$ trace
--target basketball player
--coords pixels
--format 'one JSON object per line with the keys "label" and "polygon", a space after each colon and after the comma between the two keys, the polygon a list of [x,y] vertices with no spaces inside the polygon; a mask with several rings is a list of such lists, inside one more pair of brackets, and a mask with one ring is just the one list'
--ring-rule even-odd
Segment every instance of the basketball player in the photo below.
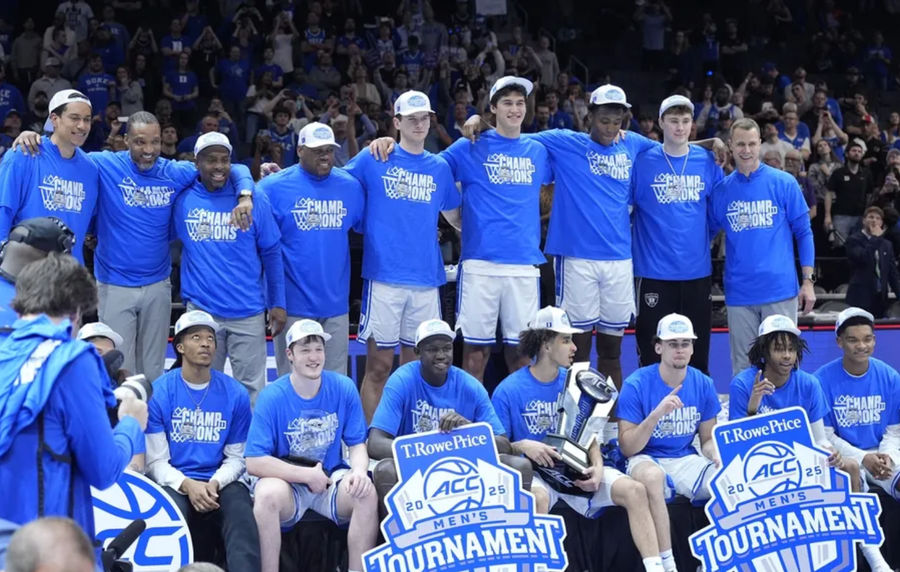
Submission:
{"label": "basketball player", "polygon": [[635,326],[640,365],[645,366],[660,361],[654,349],[654,337],[657,324],[662,317],[673,312],[686,315],[694,325],[697,336],[690,365],[708,374],[708,362],[711,322],[711,304],[710,293],[712,268],[710,259],[708,212],[713,187],[723,178],[722,168],[717,165],[713,154],[688,142],[693,120],[693,103],[683,95],[673,95],[662,101],[659,112],[659,123],[663,132],[663,145],[653,147],[639,155],[635,161],[631,182],[634,202],[632,240],[637,312]]}
{"label": "basketball player", "polygon": [[[617,403],[620,449],[627,458],[627,474],[645,485],[653,519],[661,546],[670,536],[670,526],[665,501],[678,494],[697,502],[710,498],[709,483],[715,466],[720,465],[711,434],[721,407],[712,379],[688,365],[696,338],[691,321],[683,315],[669,314],[661,319],[657,327],[655,351],[660,354],[660,363],[639,368],[626,379]],[[660,552],[666,570],[676,569],[671,549]],[[691,444],[699,433],[702,455]]]}
{"label": "basketball player", "polygon": [[[505,378],[494,391],[492,399],[495,410],[511,441],[515,453],[523,454],[539,466],[553,466],[561,457],[554,448],[543,442],[545,435],[556,426],[558,399],[565,386],[567,372],[576,350],[571,336],[582,332],[571,326],[565,311],[549,306],[539,311],[529,328],[520,333],[519,351],[533,361],[532,365],[522,368]],[[593,464],[575,485],[592,495],[584,496],[562,493],[549,486],[536,473],[532,486],[538,512],[547,513],[560,499],[584,517],[597,518],[605,507],[616,505],[626,507],[631,533],[647,571],[663,571],[660,548],[644,485],[628,477],[614,468],[605,467],[598,442],[594,439],[589,449],[589,457]],[[664,545],[667,550],[671,547],[668,537]]]}
{"label": "basketball player", "polygon": [[395,349],[400,344],[400,365],[416,360],[414,339],[416,327],[425,320],[441,318],[439,288],[446,280],[443,263],[436,236],[439,212],[459,207],[460,198],[451,169],[444,159],[425,151],[424,146],[433,113],[427,95],[417,91],[406,91],[394,103],[394,125],[400,136],[399,145],[386,162],[377,161],[368,149],[361,151],[346,165],[345,170],[357,178],[366,191],[366,201],[362,275],[365,280],[358,341],[367,344],[367,356],[361,394],[366,417],[370,420],[380,400],[385,383],[392,369]]}
{"label": "basketball player", "polygon": [[[859,460],[842,456],[841,450],[831,443],[824,421],[834,417],[821,384],[815,377],[799,369],[804,354],[808,352],[806,342],[800,337],[801,332],[789,317],[776,314],[765,318],[759,328],[759,335],[749,351],[750,367],[740,372],[731,382],[729,408],[729,420],[768,412],[792,406],[800,406],[807,412],[815,444],[831,453],[829,460],[830,465],[849,473],[852,491],[859,492],[862,488]],[[873,570],[886,571],[891,569],[884,560],[878,548],[861,544],[860,548]]]}
{"label": "basketball player", "polygon": [[[373,485],[367,474],[369,462],[366,446],[365,419],[356,387],[350,378],[325,369],[325,343],[331,338],[317,321],[303,319],[295,322],[286,334],[286,352],[292,370],[268,386],[260,395],[251,423],[245,455],[248,473],[259,478],[254,489],[254,511],[260,538],[262,572],[277,572],[281,545],[281,532],[289,530],[299,521],[307,510],[312,510],[342,526],[348,524],[348,567],[350,572],[361,572],[363,553],[374,547],[378,530],[377,499]],[[342,442],[349,448],[349,468],[342,459]]]}

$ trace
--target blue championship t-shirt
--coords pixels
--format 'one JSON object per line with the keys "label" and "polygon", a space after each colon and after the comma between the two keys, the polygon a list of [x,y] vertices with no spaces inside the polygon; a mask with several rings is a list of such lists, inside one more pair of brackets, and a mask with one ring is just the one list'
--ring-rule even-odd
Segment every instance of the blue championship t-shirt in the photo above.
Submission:
{"label": "blue championship t-shirt", "polygon": [[547,254],[576,257],[594,260],[626,260],[632,257],[630,225],[628,207],[632,203],[631,188],[632,165],[640,153],[659,144],[633,132],[628,132],[622,140],[607,147],[592,140],[588,134],[565,130],[549,130],[525,137],[541,142],[549,153],[556,178],[553,205],[545,248]]}
{"label": "blue championship t-shirt", "polygon": [[287,315],[325,318],[346,314],[349,309],[350,258],[348,233],[351,229],[362,232],[365,203],[365,192],[357,179],[341,169],[334,168],[328,176],[320,177],[308,172],[299,163],[261,180],[257,187],[269,197],[277,226],[281,233],[284,262]]}
{"label": "blue championship t-shirt", "polygon": [[762,164],[749,177],[735,171],[723,179],[713,192],[713,218],[718,228],[723,228],[726,236],[726,256],[724,280],[726,304],[733,306],[764,304],[788,299],[797,295],[799,287],[794,258],[794,240],[796,236],[801,266],[814,266],[814,247],[807,205],[797,182],[792,175]]}
{"label": "blue championship t-shirt", "polygon": [[479,381],[461,369],[451,365],[445,383],[439,387],[432,386],[421,376],[421,362],[415,361],[399,367],[387,380],[382,397],[374,414],[370,427],[380,429],[395,437],[439,429],[440,418],[446,413],[454,412],[473,422],[488,422],[498,436],[506,433],[496,414],[485,389]]}
{"label": "blue championship t-shirt", "polygon": [[565,385],[567,370],[560,368],[557,378],[550,382],[542,382],[532,375],[528,366],[521,368],[508,376],[497,386],[492,395],[492,404],[511,442],[527,439],[542,441],[548,432],[555,431],[558,418],[558,399]]}
{"label": "blue championship t-shirt", "polygon": [[694,280],[712,274],[708,217],[713,187],[723,178],[722,169],[716,164],[712,153],[690,144],[687,155],[678,157],[667,156],[659,144],[640,154],[635,162],[632,183],[634,206],[632,217],[632,247],[634,276],[660,280]]}
{"label": "blue championship t-shirt", "polygon": [[246,442],[251,418],[250,400],[247,391],[238,381],[217,370],[211,370],[211,379],[207,387],[199,390],[189,387],[183,379],[181,367],[169,371],[153,382],[153,395],[148,405],[149,414],[146,434],[165,433],[168,443],[171,465],[189,478],[205,481],[210,480],[225,458],[224,448],[228,445]]}
{"label": "blue championship t-shirt", "polygon": [[252,224],[249,230],[242,231],[231,224],[231,213],[236,201],[237,191],[230,181],[221,189],[211,192],[198,180],[176,199],[173,215],[173,224],[176,235],[183,243],[181,271],[183,299],[215,315],[227,318],[243,318],[259,314],[268,308],[285,307],[285,301],[280,233],[274,222],[270,205],[263,193],[255,192],[253,196],[254,207]]}
{"label": "blue championship t-shirt", "polygon": [[366,442],[365,419],[358,390],[350,378],[330,371],[322,371],[320,390],[312,399],[303,399],[291,385],[290,373],[269,384],[258,396],[251,424],[245,454],[246,458],[269,456],[284,458],[290,455],[322,463],[323,470],[330,472],[346,466],[342,460],[341,441],[349,447]]}
{"label": "blue championship t-shirt", "polygon": [[[700,424],[716,417],[721,407],[712,379],[693,367],[688,366],[685,378],[678,395],[684,406],[662,417],[655,427],[647,444],[640,453],[661,458],[677,458],[697,453],[691,445]],[[617,414],[620,419],[636,424],[643,422],[662,400],[673,390],[661,378],[658,363],[640,368],[631,374],[624,382],[617,403]]]}
{"label": "blue championship t-shirt", "polygon": [[875,358],[870,358],[868,371],[861,376],[852,376],[843,368],[842,359],[839,358],[824,365],[815,372],[815,376],[819,381],[830,411],[824,418],[825,425],[834,428],[835,434],[857,448],[868,450],[878,447],[888,425],[900,424],[900,374],[886,363]]}
{"label": "blue championship t-shirt", "polygon": [[553,181],[553,172],[546,149],[535,141],[524,138],[509,139],[493,130],[482,135],[475,144],[461,137],[439,155],[450,165],[456,179],[462,186],[462,247],[461,260],[475,259],[504,264],[541,264],[546,261],[540,250],[540,187]]}
{"label": "blue championship t-shirt", "polygon": [[[793,406],[799,406],[806,410],[810,422],[816,422],[828,414],[829,408],[824,395],[818,382],[813,376],[800,370],[794,370],[784,385],[775,389],[774,393],[770,395],[764,395],[761,400],[756,414],[761,414]],[[759,371],[754,365],[738,373],[732,381],[730,387],[729,412],[729,419],[739,419],[747,416],[747,407],[756,376]]]}
{"label": "blue championship t-shirt", "polygon": [[416,156],[397,146],[386,162],[376,161],[367,149],[360,152],[345,166],[345,170],[358,179],[366,191],[366,206],[362,277],[386,283],[428,287],[439,286],[446,282],[443,262],[436,236],[439,212],[459,207],[460,197],[450,168],[442,158],[427,151]]}
{"label": "blue championship t-shirt", "polygon": [[80,262],[84,263],[82,249],[97,205],[99,180],[97,167],[80,148],[76,148],[73,157],[68,159],[62,157],[57,146],[46,136],[41,139],[40,152],[36,157],[28,157],[19,150],[12,150],[5,153],[0,164],[0,236],[7,237],[12,226],[28,218],[50,216],[58,217],[74,232],[76,241],[71,254]]}

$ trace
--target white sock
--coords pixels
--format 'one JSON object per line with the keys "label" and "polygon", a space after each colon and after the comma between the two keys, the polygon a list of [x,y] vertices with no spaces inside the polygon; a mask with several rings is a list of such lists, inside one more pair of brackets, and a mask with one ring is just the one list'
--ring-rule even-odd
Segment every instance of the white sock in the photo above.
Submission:
{"label": "white sock", "polygon": [[664,570],[662,560],[658,555],[653,557],[648,557],[643,559],[643,564],[646,572],[663,572]]}
{"label": "white sock", "polygon": [[873,572],[880,572],[892,570],[891,568],[882,555],[879,548],[880,547],[860,544],[859,546],[862,553],[869,564]]}
{"label": "white sock", "polygon": [[674,558],[672,549],[668,549],[660,552],[660,557],[662,562],[663,568],[666,572],[677,572],[676,564]]}

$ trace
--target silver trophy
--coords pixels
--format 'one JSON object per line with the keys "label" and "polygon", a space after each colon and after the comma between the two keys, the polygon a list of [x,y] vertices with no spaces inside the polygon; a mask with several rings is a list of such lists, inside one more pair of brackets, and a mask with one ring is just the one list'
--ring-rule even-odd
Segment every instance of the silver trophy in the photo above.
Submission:
{"label": "silver trophy", "polygon": [[552,468],[534,464],[534,468],[548,485],[560,492],[579,495],[591,495],[574,485],[574,481],[585,479],[584,471],[592,465],[588,451],[604,426],[619,394],[611,378],[591,368],[589,362],[578,362],[569,367],[565,385],[557,403],[558,416],[555,430],[544,437],[543,442],[555,448],[562,457]]}

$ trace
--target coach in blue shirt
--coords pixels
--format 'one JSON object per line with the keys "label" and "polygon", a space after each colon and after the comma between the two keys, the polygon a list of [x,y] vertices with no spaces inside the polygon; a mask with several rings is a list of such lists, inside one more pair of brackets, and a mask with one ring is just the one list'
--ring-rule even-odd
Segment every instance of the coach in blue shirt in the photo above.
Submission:
{"label": "coach in blue shirt", "polygon": [[[365,200],[365,191],[357,179],[342,169],[333,169],[336,144],[331,127],[314,121],[300,130],[298,147],[299,163],[260,181],[260,190],[268,197],[281,236],[284,259],[284,282],[287,304],[287,323],[285,331],[302,318],[317,320],[331,337],[325,342],[326,356],[325,369],[346,375],[348,354],[350,257],[348,234],[350,230],[362,231]],[[279,376],[291,370],[285,351],[287,347],[285,335],[275,336],[275,352]]]}
{"label": "coach in blue shirt", "polygon": [[[759,126],[750,118],[736,120],[731,129],[731,147],[737,169],[719,183],[713,191],[713,224],[725,230],[726,252],[724,280],[733,375],[749,366],[748,351],[762,321],[774,313],[784,315],[796,322],[798,303],[804,313],[811,311],[816,300],[813,284],[814,247],[807,206],[799,186],[792,175],[760,163],[759,152],[761,143]],[[798,286],[794,257],[794,240],[797,244],[802,272],[802,286]]]}

